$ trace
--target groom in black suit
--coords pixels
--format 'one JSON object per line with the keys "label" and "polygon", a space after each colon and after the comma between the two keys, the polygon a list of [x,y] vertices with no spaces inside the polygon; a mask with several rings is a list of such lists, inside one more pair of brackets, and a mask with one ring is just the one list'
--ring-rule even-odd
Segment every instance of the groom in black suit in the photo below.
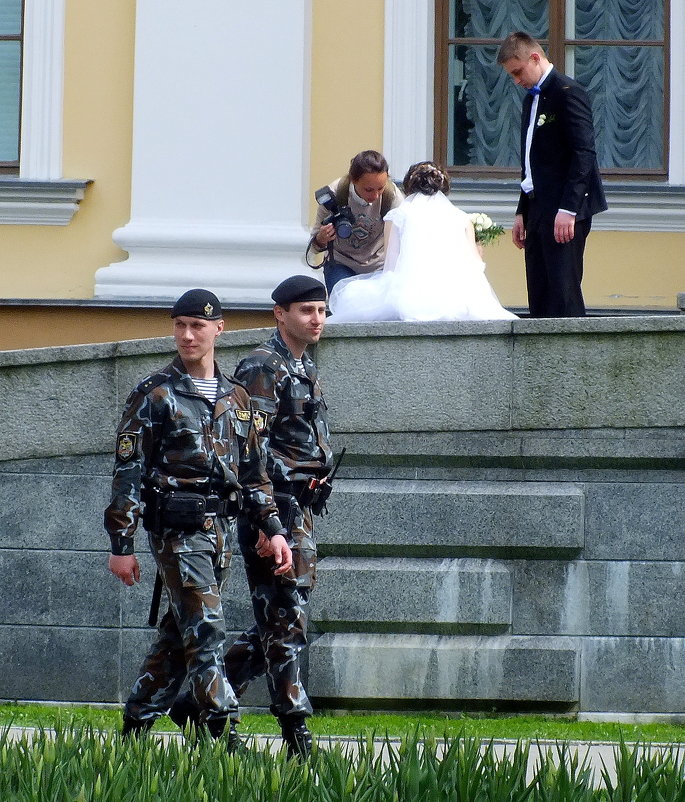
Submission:
{"label": "groom in black suit", "polygon": [[512,231],[513,242],[519,248],[524,248],[530,317],[569,317],[586,315],[581,288],[585,242],[591,227],[592,215],[607,209],[596,157],[591,106],[585,90],[573,80],[554,69],[537,41],[524,32],[509,34],[498,51],[497,61],[516,83],[527,90],[522,109],[521,138],[522,179],[520,196]]}

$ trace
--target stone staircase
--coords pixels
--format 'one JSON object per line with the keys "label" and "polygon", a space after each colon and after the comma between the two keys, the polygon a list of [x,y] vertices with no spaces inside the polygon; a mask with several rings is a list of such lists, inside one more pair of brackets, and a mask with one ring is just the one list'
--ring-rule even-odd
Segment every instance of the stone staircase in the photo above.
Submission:
{"label": "stone staircase", "polygon": [[[495,706],[510,702],[572,706],[579,701],[579,656],[574,638],[541,636],[514,630],[515,573],[530,560],[574,558],[583,550],[584,538],[582,490],[564,483],[394,480],[339,480],[329,514],[316,529],[321,558],[316,591],[312,595],[312,626],[321,634],[310,646],[309,692],[319,705],[390,706],[418,698],[444,707]],[[523,592],[536,594],[535,582]]]}

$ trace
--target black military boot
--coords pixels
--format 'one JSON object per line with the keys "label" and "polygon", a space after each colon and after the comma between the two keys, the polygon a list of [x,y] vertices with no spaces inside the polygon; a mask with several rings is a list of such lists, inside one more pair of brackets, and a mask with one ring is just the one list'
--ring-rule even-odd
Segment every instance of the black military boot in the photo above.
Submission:
{"label": "black military boot", "polygon": [[152,728],[154,721],[150,719],[146,720],[139,720],[129,716],[125,715],[123,716],[122,738],[126,739],[132,736],[137,738],[146,733]]}
{"label": "black military boot", "polygon": [[168,714],[171,719],[180,729],[184,729],[188,724],[192,724],[196,729],[199,724],[199,710],[191,693],[185,693],[178,696],[174,702]]}
{"label": "black military boot", "polygon": [[208,719],[204,724],[208,733],[212,738],[217,739],[221,737],[225,729],[227,721],[227,717],[216,718]]}
{"label": "black military boot", "polygon": [[241,753],[246,751],[246,747],[237,730],[236,721],[230,720],[229,722],[227,740],[227,752],[230,754]]}
{"label": "black military boot", "polygon": [[302,717],[285,716],[279,718],[282,732],[283,741],[287,747],[287,755],[289,758],[296,757],[303,759],[307,759],[311,755],[312,745],[312,738],[306,724],[306,719]]}

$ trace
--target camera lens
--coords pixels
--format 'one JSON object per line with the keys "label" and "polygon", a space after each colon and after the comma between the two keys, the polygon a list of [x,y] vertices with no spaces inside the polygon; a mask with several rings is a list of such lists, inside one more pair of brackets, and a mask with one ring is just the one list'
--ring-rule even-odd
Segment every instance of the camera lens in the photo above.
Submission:
{"label": "camera lens", "polygon": [[352,226],[348,220],[342,219],[343,220],[338,220],[335,224],[336,235],[342,239],[346,239],[350,237],[352,233]]}

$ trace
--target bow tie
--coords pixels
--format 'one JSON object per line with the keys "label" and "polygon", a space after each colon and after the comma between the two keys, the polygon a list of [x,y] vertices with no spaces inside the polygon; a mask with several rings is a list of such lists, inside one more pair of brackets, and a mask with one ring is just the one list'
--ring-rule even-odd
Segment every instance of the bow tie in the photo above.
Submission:
{"label": "bow tie", "polygon": [[528,94],[534,97],[540,94],[541,90],[539,86],[534,86],[526,90]]}

